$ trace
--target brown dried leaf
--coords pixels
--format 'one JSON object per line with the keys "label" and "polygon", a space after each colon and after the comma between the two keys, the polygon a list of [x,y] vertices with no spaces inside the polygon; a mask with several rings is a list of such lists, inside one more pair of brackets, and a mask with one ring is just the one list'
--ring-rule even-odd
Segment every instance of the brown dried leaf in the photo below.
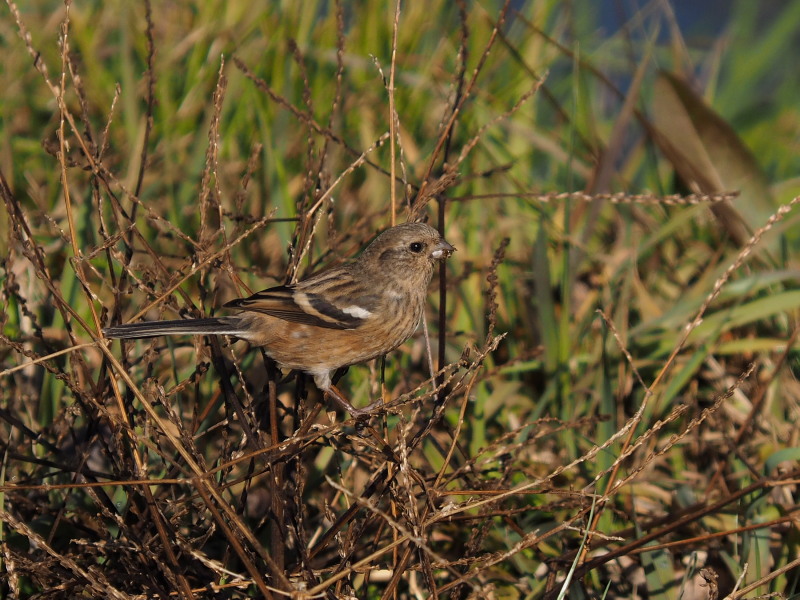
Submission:
{"label": "brown dried leaf", "polygon": [[678,75],[663,72],[654,83],[653,122],[656,131],[655,140],[684,182],[696,192],[709,194],[727,191],[740,191],[736,200],[718,203],[710,208],[731,237],[739,244],[743,244],[749,239],[752,229],[765,221],[774,211],[776,207],[765,177],[755,158],[729,124],[721,117]]}

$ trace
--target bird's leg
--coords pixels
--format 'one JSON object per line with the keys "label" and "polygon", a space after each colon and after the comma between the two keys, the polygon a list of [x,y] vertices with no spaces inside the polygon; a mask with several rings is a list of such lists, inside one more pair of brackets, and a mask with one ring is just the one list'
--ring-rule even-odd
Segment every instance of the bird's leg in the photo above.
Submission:
{"label": "bird's leg", "polygon": [[366,407],[359,409],[353,406],[341,393],[332,383],[324,393],[340,407],[350,413],[353,417],[360,418],[368,416],[374,409],[383,404],[383,400],[382,398]]}

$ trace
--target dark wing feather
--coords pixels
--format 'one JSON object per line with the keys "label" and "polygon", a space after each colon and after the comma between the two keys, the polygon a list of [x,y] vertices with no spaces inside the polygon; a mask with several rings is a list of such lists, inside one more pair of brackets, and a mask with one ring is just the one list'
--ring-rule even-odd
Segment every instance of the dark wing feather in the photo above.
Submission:
{"label": "dark wing feather", "polygon": [[353,310],[353,303],[340,307],[319,294],[301,290],[296,286],[279,286],[260,291],[247,298],[237,299],[225,304],[225,307],[267,314],[283,320],[332,329],[354,329],[361,325],[369,314],[368,309],[361,310]]}

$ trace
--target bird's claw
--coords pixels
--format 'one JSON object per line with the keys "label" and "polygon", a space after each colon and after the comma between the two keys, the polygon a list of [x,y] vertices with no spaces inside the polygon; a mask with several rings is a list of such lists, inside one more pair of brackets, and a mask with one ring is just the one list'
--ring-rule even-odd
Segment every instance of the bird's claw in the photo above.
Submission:
{"label": "bird's claw", "polygon": [[331,385],[329,389],[324,393],[338,406],[351,414],[353,418],[360,422],[368,420],[377,408],[384,405],[383,397],[363,408],[356,408],[341,394],[335,386]]}

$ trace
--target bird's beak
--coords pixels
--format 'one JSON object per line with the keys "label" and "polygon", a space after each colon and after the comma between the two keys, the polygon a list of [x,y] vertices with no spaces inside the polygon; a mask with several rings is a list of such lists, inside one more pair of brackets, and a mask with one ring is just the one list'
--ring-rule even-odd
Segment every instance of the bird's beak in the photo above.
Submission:
{"label": "bird's beak", "polygon": [[447,242],[443,238],[433,249],[430,256],[434,259],[442,259],[447,258],[457,249]]}

